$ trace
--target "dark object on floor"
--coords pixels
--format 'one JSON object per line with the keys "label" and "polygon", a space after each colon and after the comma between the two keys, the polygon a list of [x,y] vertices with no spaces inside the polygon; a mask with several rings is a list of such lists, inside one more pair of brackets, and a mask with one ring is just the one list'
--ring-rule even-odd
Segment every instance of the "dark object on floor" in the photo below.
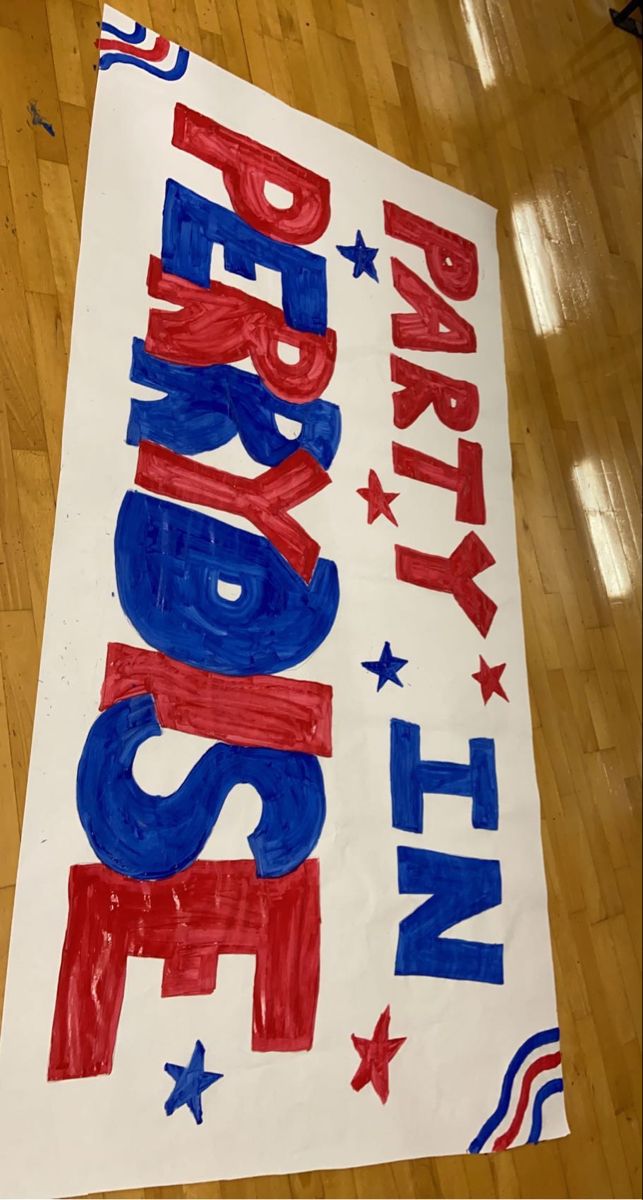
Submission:
{"label": "dark object on floor", "polygon": [[637,0],[632,0],[622,10],[610,9],[610,13],[613,23],[619,28],[636,36],[640,39],[643,37],[641,23],[635,19],[632,15],[637,9],[641,10],[641,3]]}

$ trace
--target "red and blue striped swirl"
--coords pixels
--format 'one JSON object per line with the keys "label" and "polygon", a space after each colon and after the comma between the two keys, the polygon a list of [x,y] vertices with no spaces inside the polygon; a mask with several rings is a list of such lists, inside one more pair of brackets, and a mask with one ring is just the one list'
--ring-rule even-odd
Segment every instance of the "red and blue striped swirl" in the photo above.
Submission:
{"label": "red and blue striped swirl", "polygon": [[[543,1106],[549,1097],[563,1091],[563,1081],[560,1075],[552,1077],[535,1090],[535,1081],[546,1072],[559,1069],[562,1063],[559,1046],[560,1036],[558,1027],[538,1032],[525,1040],[513,1056],[504,1075],[497,1107],[483,1125],[469,1147],[469,1153],[480,1153],[502,1124],[507,1122],[502,1132],[497,1135],[490,1149],[496,1151],[510,1148],[516,1142],[528,1110],[531,1116],[529,1133],[524,1143],[537,1143],[542,1134]],[[546,1047],[552,1047],[549,1051],[527,1061],[534,1052]]]}
{"label": "red and blue striped swirl", "polygon": [[108,22],[103,22],[101,26],[101,35],[96,44],[100,52],[98,68],[105,71],[118,62],[138,67],[153,75],[169,81],[177,80],[185,74],[189,57],[188,51],[157,35],[152,46],[146,47],[142,45],[146,38],[148,32],[145,26],[135,22],[133,31],[125,32]]}

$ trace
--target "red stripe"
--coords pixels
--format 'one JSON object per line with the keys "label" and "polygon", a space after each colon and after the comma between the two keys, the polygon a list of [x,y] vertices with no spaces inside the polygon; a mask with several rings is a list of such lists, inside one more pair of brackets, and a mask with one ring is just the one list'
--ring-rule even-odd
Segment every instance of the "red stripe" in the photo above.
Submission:
{"label": "red stripe", "polygon": [[561,1056],[560,1051],[544,1056],[534,1061],[524,1075],[515,1115],[509,1127],[504,1134],[496,1139],[492,1147],[493,1151],[505,1150],[511,1145],[518,1133],[528,1104],[531,1084],[536,1076],[561,1064]]}
{"label": "red stripe", "polygon": [[100,39],[97,43],[99,50],[121,52],[140,59],[151,62],[158,62],[166,57],[170,48],[170,43],[168,39],[157,36],[154,45],[147,49],[112,39]]}
{"label": "red stripe", "polygon": [[214,674],[175,661],[159,653],[118,643],[109,643],[104,681],[100,701],[101,711],[127,697],[149,694],[153,696],[159,722],[162,726],[235,745],[262,746],[323,756],[332,756],[332,688],[324,684],[281,676],[253,676],[237,677]]}

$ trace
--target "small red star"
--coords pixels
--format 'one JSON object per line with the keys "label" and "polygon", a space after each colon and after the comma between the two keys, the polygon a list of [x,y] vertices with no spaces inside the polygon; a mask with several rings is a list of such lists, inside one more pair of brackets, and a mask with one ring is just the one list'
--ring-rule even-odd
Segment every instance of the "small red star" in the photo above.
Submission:
{"label": "small red star", "polygon": [[472,678],[480,684],[483,699],[485,706],[494,693],[498,695],[508,702],[509,698],[500,682],[500,678],[505,670],[506,663],[501,664],[492,667],[487,664],[482,656],[480,656],[480,667],[478,672],[473,674]]}
{"label": "small red star", "polygon": [[361,1059],[360,1064],[351,1082],[351,1087],[358,1092],[370,1082],[383,1105],[387,1101],[389,1094],[389,1076],[388,1065],[407,1039],[388,1037],[390,1021],[390,1006],[387,1007],[377,1021],[372,1038],[368,1039],[352,1035],[352,1041]]}
{"label": "small red star", "polygon": [[390,506],[393,501],[398,497],[400,493],[389,493],[384,491],[380,480],[376,472],[371,468],[368,478],[368,488],[357,488],[357,494],[364,498],[368,504],[368,514],[367,518],[369,526],[381,515],[386,516],[394,525],[398,524]]}

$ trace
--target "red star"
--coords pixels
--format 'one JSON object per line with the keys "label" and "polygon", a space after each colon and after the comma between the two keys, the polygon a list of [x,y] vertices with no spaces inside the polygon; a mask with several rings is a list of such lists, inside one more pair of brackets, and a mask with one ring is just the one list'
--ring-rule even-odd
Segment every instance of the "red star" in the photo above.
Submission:
{"label": "red star", "polygon": [[487,664],[482,656],[480,656],[480,668],[478,672],[473,674],[472,678],[480,684],[483,699],[485,706],[493,694],[497,694],[506,701],[510,701],[500,681],[500,679],[505,669],[506,663],[501,664],[492,667]]}
{"label": "red star", "polygon": [[351,1087],[358,1092],[370,1082],[383,1105],[389,1097],[389,1077],[388,1064],[397,1053],[407,1038],[396,1038],[392,1039],[388,1037],[390,1021],[390,1006],[387,1007],[379,1018],[375,1027],[372,1040],[352,1035],[352,1041],[361,1059],[360,1064],[351,1082]]}
{"label": "red star", "polygon": [[358,488],[356,492],[368,502],[368,514],[367,518],[369,526],[381,515],[386,516],[394,525],[398,524],[390,506],[393,501],[398,497],[399,493],[389,493],[384,491],[377,473],[371,469],[368,478],[368,488]]}

